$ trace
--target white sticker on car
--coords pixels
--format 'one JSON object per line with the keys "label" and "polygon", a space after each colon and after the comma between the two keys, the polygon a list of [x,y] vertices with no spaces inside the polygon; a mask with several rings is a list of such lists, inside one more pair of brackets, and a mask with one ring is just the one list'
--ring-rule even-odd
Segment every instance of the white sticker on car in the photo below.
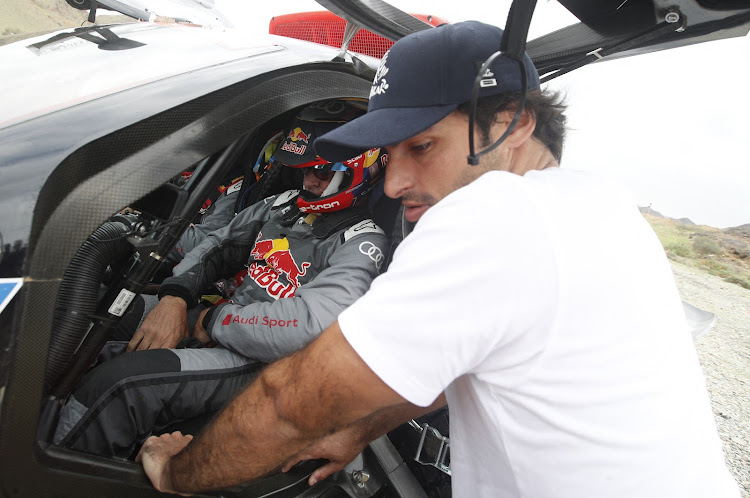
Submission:
{"label": "white sticker on car", "polygon": [[121,316],[124,314],[128,307],[135,297],[136,294],[126,289],[122,289],[115,300],[112,304],[108,310],[109,313],[116,316]]}

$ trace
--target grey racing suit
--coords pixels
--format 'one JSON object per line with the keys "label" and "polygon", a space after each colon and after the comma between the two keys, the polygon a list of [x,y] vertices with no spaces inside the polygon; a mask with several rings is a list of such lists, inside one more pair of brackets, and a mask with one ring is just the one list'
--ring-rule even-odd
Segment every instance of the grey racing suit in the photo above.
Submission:
{"label": "grey racing suit", "polygon": [[175,263],[179,263],[183,257],[198,245],[210,232],[227,226],[235,215],[235,208],[243,183],[243,177],[240,176],[231,180],[228,185],[219,187],[220,195],[212,202],[208,201],[201,209],[199,222],[191,224],[178,241],[168,255],[168,259]]}
{"label": "grey racing suit", "polygon": [[367,290],[373,278],[381,271],[389,240],[363,209],[354,208],[318,216],[300,214],[295,203],[297,191],[290,191],[242,210],[229,225],[210,234],[175,268],[174,275],[163,282],[159,295],[181,296],[191,308],[197,306],[206,288],[217,282],[222,291],[222,302],[210,308],[203,321],[206,331],[219,346],[211,348],[137,351],[120,355],[96,367],[84,377],[63,408],[54,439],[56,444],[104,455],[131,457],[141,441],[173,422],[217,411],[254,377],[262,365],[297,351],[317,337],[347,307]]}

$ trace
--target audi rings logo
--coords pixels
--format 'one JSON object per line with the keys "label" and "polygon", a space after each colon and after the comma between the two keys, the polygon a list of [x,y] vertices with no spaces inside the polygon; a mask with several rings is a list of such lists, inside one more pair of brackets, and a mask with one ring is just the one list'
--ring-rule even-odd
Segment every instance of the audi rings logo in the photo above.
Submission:
{"label": "audi rings logo", "polygon": [[380,270],[383,263],[385,257],[381,250],[370,241],[366,241],[359,244],[359,249],[361,253],[369,257],[374,262],[377,269]]}
{"label": "audi rings logo", "polygon": [[341,101],[335,100],[330,100],[312,104],[308,107],[311,109],[318,109],[328,114],[334,115],[339,114],[343,112],[347,109],[347,105]]}

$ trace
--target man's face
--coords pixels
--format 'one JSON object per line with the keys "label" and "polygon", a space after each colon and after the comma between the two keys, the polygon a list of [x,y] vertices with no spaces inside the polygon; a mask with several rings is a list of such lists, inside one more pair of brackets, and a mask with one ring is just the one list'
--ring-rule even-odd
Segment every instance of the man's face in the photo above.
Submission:
{"label": "man's face", "polygon": [[320,197],[331,181],[335,172],[331,171],[327,172],[321,171],[316,171],[312,168],[303,168],[303,189],[310,192],[316,196]]}
{"label": "man's face", "polygon": [[430,128],[396,145],[387,147],[389,157],[384,187],[386,195],[392,198],[400,198],[405,208],[405,218],[411,222],[416,222],[430,207],[455,190],[468,184],[488,170],[489,158],[484,158],[479,166],[469,166],[466,159],[469,153],[468,138],[468,120],[464,114],[453,112]]}

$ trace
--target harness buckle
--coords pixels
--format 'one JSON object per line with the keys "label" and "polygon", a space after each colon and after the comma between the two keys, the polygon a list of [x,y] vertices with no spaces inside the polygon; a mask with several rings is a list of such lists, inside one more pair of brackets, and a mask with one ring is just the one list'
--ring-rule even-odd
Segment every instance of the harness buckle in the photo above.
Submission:
{"label": "harness buckle", "polygon": [[409,425],[416,430],[421,433],[420,439],[414,459],[420,464],[433,466],[448,475],[451,475],[450,462],[450,442],[449,438],[444,436],[435,428],[426,423],[420,424],[413,420],[410,420]]}

